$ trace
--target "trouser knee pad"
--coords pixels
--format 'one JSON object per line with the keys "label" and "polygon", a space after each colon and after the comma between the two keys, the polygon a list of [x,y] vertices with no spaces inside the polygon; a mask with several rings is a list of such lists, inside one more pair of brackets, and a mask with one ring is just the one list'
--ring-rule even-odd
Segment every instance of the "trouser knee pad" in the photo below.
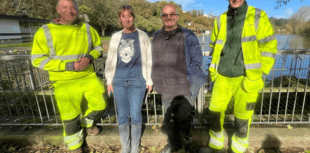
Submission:
{"label": "trouser knee pad", "polygon": [[246,120],[235,118],[235,133],[237,137],[242,138],[246,138],[248,133],[249,120],[248,119]]}
{"label": "trouser knee pad", "polygon": [[80,121],[80,116],[78,115],[77,117],[71,120],[63,120],[64,129],[66,136],[72,135],[80,131],[82,128]]}
{"label": "trouser knee pad", "polygon": [[87,114],[87,118],[94,120],[94,121],[101,117],[102,113],[103,115],[103,110],[98,110],[100,111],[95,111],[91,112],[88,116]]}
{"label": "trouser knee pad", "polygon": [[210,110],[209,109],[207,116],[207,120],[209,125],[209,129],[215,132],[220,132],[221,130],[221,125],[220,121],[221,117],[221,112],[217,112]]}

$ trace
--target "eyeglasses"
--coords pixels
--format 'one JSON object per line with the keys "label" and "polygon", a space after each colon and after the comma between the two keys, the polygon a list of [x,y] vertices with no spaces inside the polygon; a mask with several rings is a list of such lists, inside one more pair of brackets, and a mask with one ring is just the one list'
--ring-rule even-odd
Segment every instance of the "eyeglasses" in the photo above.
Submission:
{"label": "eyeglasses", "polygon": [[173,18],[179,14],[171,13],[173,14],[162,14],[162,18],[168,18],[169,15],[172,19]]}

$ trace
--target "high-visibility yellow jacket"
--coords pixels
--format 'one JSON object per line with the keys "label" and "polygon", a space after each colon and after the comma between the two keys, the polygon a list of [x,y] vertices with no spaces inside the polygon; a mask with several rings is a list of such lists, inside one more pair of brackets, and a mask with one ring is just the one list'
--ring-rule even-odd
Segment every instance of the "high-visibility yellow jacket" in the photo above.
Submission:
{"label": "high-visibility yellow jacket", "polygon": [[[249,5],[248,8],[242,32],[241,38],[241,42],[243,54],[243,58],[244,62],[246,79],[251,80],[249,81],[261,80],[263,74],[269,74],[270,71],[275,61],[275,57],[277,50],[277,41],[274,35],[273,29],[271,24],[266,13],[259,9],[255,8]],[[212,81],[214,81],[218,73],[218,66],[220,59],[221,53],[225,44],[226,40],[227,30],[227,12],[225,12],[214,21],[214,25],[212,33],[210,40],[210,45],[212,49],[213,54],[211,63],[209,69]]]}
{"label": "high-visibility yellow jacket", "polygon": [[51,81],[58,81],[69,80],[84,77],[94,73],[94,69],[92,63],[86,68],[82,71],[73,71],[73,62],[83,57],[88,57],[92,60],[97,59],[101,54],[102,50],[102,44],[99,36],[95,29],[92,28],[89,24],[80,22],[80,23],[73,25],[66,25],[51,23],[45,25],[38,29],[37,33],[35,35],[32,50],[31,57],[33,66],[49,71],[49,76]]}

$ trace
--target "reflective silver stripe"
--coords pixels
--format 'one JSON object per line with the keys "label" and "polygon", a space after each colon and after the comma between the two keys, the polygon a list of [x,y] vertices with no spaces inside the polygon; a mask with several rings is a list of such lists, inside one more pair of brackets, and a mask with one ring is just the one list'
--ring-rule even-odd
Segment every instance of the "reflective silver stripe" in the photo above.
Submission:
{"label": "reflective silver stripe", "polygon": [[222,148],[224,146],[224,142],[222,142],[216,139],[211,136],[210,137],[210,142],[209,143],[218,148]]}
{"label": "reflective silver stripe", "polygon": [[210,64],[210,68],[214,68],[217,69],[217,65],[212,63]]}
{"label": "reflective silver stripe", "polygon": [[219,30],[220,32],[220,21],[221,15],[217,17],[218,32]]}
{"label": "reflective silver stripe", "polygon": [[223,40],[218,39],[216,42],[216,44],[224,45],[223,44]]}
{"label": "reflective silver stripe", "polygon": [[92,48],[92,50],[96,50],[97,51],[101,54],[103,50],[103,47],[99,46],[95,46],[97,47]]}
{"label": "reflective silver stripe", "polygon": [[90,25],[88,23],[84,23],[86,24],[87,35],[88,43],[88,51],[91,51],[92,47],[92,38],[90,29]]}
{"label": "reflective silver stripe", "polygon": [[218,148],[222,148],[224,145],[224,137],[223,132],[215,132],[211,130],[210,131],[210,141],[209,143],[214,146]]}
{"label": "reflective silver stripe", "polygon": [[253,64],[245,64],[245,69],[249,70],[250,69],[257,69],[261,68],[261,63],[257,63]]}
{"label": "reflective silver stripe", "polygon": [[83,126],[87,127],[91,127],[93,124],[94,120],[89,119],[85,117],[81,119],[81,122]]}
{"label": "reflective silver stripe", "polygon": [[39,68],[44,69],[44,67],[47,63],[51,61],[51,58],[47,58],[43,60],[42,60],[40,64],[39,63]]}
{"label": "reflective silver stripe", "polygon": [[80,144],[81,145],[83,145],[79,143],[82,143],[83,139],[81,138],[82,139],[77,139],[69,143],[68,142],[68,147],[71,151],[72,150],[79,148],[81,146],[76,146]]}
{"label": "reflective silver stripe", "polygon": [[246,149],[248,145],[248,141],[247,139],[243,139],[239,138],[234,134],[232,140],[232,147],[233,149],[238,151],[239,152],[245,152]]}
{"label": "reflective silver stripe", "polygon": [[51,33],[47,25],[46,25],[42,26],[42,27],[44,31],[45,36],[47,43],[47,44],[50,49],[50,56],[55,56],[56,54],[53,44],[53,41]]}
{"label": "reflective silver stripe", "polygon": [[255,30],[257,31],[259,24],[261,14],[261,10],[257,8],[255,8]]}
{"label": "reflective silver stripe", "polygon": [[255,41],[256,39],[256,35],[252,36],[242,37],[241,40],[242,42],[246,42]]}
{"label": "reflective silver stripe", "polygon": [[223,132],[215,132],[211,130],[210,129],[211,134],[217,138],[220,139],[222,139],[224,135]]}
{"label": "reflective silver stripe", "polygon": [[258,39],[259,44],[260,44],[271,41],[276,39],[275,35],[271,35],[273,36],[266,37],[259,40]]}
{"label": "reflective silver stripe", "polygon": [[48,55],[46,54],[33,54],[35,55],[31,55],[31,61],[32,61],[38,58],[41,58]]}
{"label": "reflective silver stripe", "polygon": [[87,55],[85,54],[80,54],[78,55],[58,55],[53,57],[53,59],[66,60],[75,60],[83,57]]}
{"label": "reflective silver stripe", "polygon": [[276,54],[269,52],[261,52],[261,56],[266,57],[268,57],[275,58]]}
{"label": "reflective silver stripe", "polygon": [[91,49],[93,50],[102,51],[103,49],[103,47],[101,46],[97,46]]}
{"label": "reflective silver stripe", "polygon": [[84,130],[80,130],[80,131],[70,136],[65,136],[64,139],[65,143],[67,143],[69,149],[74,149],[80,147],[76,145],[79,145],[83,140],[83,135],[82,131]]}
{"label": "reflective silver stripe", "polygon": [[211,40],[210,39],[209,44],[215,45],[215,42]]}
{"label": "reflective silver stripe", "polygon": [[72,135],[68,136],[64,136],[64,139],[65,143],[69,143],[73,140],[80,137],[81,135],[82,137],[82,134],[83,130],[80,130],[80,131]]}
{"label": "reflective silver stripe", "polygon": [[232,145],[233,149],[237,150],[239,152],[245,152],[246,149],[247,148],[242,145],[238,143],[233,140],[232,141]]}

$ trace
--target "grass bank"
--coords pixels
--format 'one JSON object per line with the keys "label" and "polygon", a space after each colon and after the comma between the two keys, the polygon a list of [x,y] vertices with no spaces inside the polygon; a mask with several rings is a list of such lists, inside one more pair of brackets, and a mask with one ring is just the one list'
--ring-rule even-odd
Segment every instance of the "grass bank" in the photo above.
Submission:
{"label": "grass bank", "polygon": [[32,47],[33,42],[32,44],[32,42],[28,42],[24,43],[12,44],[1,44],[0,47],[1,48],[18,47]]}
{"label": "grass bank", "polygon": [[100,36],[101,41],[110,41],[111,40],[111,36]]}

